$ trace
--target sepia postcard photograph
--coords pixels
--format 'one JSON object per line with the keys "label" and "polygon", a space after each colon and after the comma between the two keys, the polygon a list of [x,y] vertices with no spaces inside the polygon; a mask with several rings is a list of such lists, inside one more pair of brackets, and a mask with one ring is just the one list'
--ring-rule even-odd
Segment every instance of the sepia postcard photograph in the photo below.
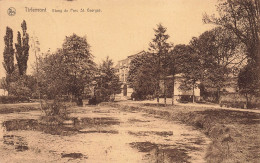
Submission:
{"label": "sepia postcard photograph", "polygon": [[0,163],[142,163],[260,163],[260,0],[255,0],[0,0]]}

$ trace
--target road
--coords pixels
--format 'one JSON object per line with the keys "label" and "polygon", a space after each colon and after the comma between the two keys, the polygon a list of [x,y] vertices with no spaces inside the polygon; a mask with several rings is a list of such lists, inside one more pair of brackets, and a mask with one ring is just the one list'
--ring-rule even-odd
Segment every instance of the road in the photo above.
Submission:
{"label": "road", "polygon": [[118,162],[122,163],[127,162],[131,163],[140,162],[204,162],[207,145],[211,142],[204,135],[190,126],[183,125],[178,122],[164,120],[142,112],[127,112],[114,108],[103,106],[87,106],[85,107],[76,107],[69,110],[69,114],[70,120],[66,121],[64,125],[48,126],[42,124],[41,117],[43,113],[39,111],[22,112],[18,113],[0,114],[0,163],[19,162],[87,162],[93,163],[94,162],[100,163],[107,162]]}

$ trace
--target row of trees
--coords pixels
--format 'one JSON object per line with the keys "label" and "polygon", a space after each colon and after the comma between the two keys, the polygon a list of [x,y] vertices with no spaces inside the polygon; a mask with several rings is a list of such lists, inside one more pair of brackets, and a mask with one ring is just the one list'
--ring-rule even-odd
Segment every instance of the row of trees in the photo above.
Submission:
{"label": "row of trees", "polygon": [[[216,101],[219,101],[221,89],[227,87],[232,83],[229,81],[238,76],[238,81],[239,91],[247,95],[249,94],[259,96],[260,81],[259,78],[260,73],[259,64],[259,2],[252,0],[235,0],[219,2],[218,7],[219,17],[204,15],[203,19],[205,23],[212,23],[217,26],[213,29],[205,32],[198,37],[192,38],[188,45],[174,45],[167,42],[169,36],[166,32],[166,28],[159,24],[155,30],[155,36],[150,45],[149,52],[145,55],[138,56],[132,60],[129,73],[129,78],[130,84],[134,89],[136,95],[141,99],[151,96],[156,96],[159,103],[159,95],[162,94],[165,98],[171,91],[174,97],[174,90],[167,89],[167,81],[171,75],[172,82],[172,86],[174,82],[174,76],[179,73],[185,78],[181,87],[183,89],[192,89],[194,93],[194,87],[201,87],[202,93],[215,92]],[[163,84],[163,92],[160,93],[160,80]]]}
{"label": "row of trees", "polygon": [[78,105],[82,105],[83,96],[87,93],[94,91],[94,99],[95,103],[103,101],[109,101],[112,95],[114,95],[119,92],[121,86],[119,81],[119,77],[116,75],[116,71],[113,67],[113,63],[111,59],[106,58],[101,65],[97,66],[93,60],[93,55],[91,54],[90,47],[85,37],[81,37],[74,34],[72,36],[66,37],[61,49],[58,49],[56,53],[51,54],[47,54],[39,58],[38,67],[35,68],[34,76],[37,76],[40,92],[41,94],[47,98],[52,99],[58,97],[67,96],[74,97]]}
{"label": "row of trees", "polygon": [[16,52],[13,47],[13,32],[11,28],[7,27],[6,30],[6,36],[4,37],[5,43],[5,47],[3,55],[4,59],[3,65],[6,71],[6,77],[1,80],[1,86],[8,91],[9,95],[22,97],[41,98],[53,99],[64,96],[73,96],[78,105],[82,105],[82,101],[83,95],[90,92],[94,88],[94,97],[96,102],[109,101],[112,94],[114,98],[115,94],[120,92],[121,85],[112,61],[111,59],[106,58],[101,65],[97,66],[93,60],[94,56],[91,54],[90,47],[85,37],[81,37],[74,34],[72,36],[66,37],[61,49],[59,49],[53,54],[48,53],[41,56],[37,55],[40,51],[38,38],[32,38],[33,42],[31,46],[34,53],[35,51],[36,63],[34,69],[33,75],[26,75],[28,56],[29,58],[29,36],[27,32],[26,22],[24,20],[21,25],[22,29],[22,37],[19,31],[17,35],[17,43],[15,44]]}
{"label": "row of trees", "polygon": [[[35,79],[34,77],[30,75],[26,75],[27,67],[27,63],[29,55],[29,35],[27,32],[27,27],[25,19],[21,24],[22,31],[22,35],[18,30],[17,37],[17,43],[15,43],[15,50],[13,44],[13,31],[10,27],[6,27],[6,34],[4,37],[5,46],[3,54],[4,62],[3,61],[3,66],[6,72],[6,77],[1,80],[1,87],[2,87],[8,91],[10,95],[21,96],[30,96],[35,89]],[[15,61],[16,58],[16,63]]]}

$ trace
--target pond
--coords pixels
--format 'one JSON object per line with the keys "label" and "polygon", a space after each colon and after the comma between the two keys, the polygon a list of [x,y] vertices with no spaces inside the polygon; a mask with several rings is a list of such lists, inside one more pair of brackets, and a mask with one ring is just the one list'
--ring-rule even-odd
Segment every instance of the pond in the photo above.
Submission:
{"label": "pond", "polygon": [[0,114],[0,162],[94,162],[165,162],[204,162],[204,156],[209,140],[202,134],[191,127],[183,125],[177,122],[163,120],[141,112],[124,112],[116,108],[101,106],[103,107],[77,107],[70,110],[70,119],[65,122],[61,125],[48,125],[41,119],[42,113],[39,111],[34,111],[4,114]]}

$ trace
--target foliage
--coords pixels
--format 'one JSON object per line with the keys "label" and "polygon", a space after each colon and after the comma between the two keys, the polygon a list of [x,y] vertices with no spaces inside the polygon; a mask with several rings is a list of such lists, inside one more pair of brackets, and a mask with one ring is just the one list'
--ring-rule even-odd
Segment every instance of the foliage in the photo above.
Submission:
{"label": "foliage", "polygon": [[30,100],[28,97],[24,96],[14,96],[10,95],[12,96],[0,96],[0,103],[3,104],[11,104],[21,102],[29,102]]}
{"label": "foliage", "polygon": [[[82,96],[85,87],[89,86],[93,78],[96,69],[92,54],[90,52],[90,46],[87,42],[86,37],[80,37],[74,34],[66,38],[63,44],[62,49],[59,49],[56,53],[44,56],[39,58],[38,69],[39,86],[43,94],[50,98],[54,98],[57,96],[70,94],[75,96],[77,99],[77,104],[82,106]],[[36,70],[35,75],[38,74]]]}
{"label": "foliage", "polygon": [[56,124],[61,124],[65,121],[64,120],[68,119],[68,117],[67,106],[60,101],[56,98],[53,102],[46,102],[42,103],[42,110],[44,111],[45,115],[46,116],[42,116],[41,119],[43,123],[51,125]]}
{"label": "foliage", "polygon": [[211,23],[222,26],[223,27],[228,30],[233,32],[241,42],[245,44],[247,49],[247,53],[248,57],[256,61],[259,57],[258,53],[259,39],[259,29],[260,31],[259,23],[260,5],[258,0],[226,0],[218,4],[217,9],[219,13],[219,17],[205,15],[203,20],[207,23]]}
{"label": "foliage", "polygon": [[[204,86],[208,89],[213,89],[217,92],[216,96],[216,100],[219,101],[220,93],[222,88],[228,87],[232,84],[231,80],[237,75],[235,70],[239,69],[242,65],[244,63],[245,57],[244,55],[241,55],[242,51],[240,43],[232,33],[220,27],[218,27],[208,31],[207,31],[202,34],[197,38],[193,38],[190,43],[191,51],[194,56],[196,56],[197,64],[195,64],[198,67],[193,67],[194,71],[198,71],[196,76],[199,76]],[[194,64],[189,64],[193,66]]]}
{"label": "foliage", "polygon": [[257,66],[256,65],[248,64],[242,69],[241,70],[239,74],[238,81],[239,92],[245,96],[246,98],[246,102],[247,108],[249,108],[252,102],[252,97],[257,97],[259,98],[260,93],[260,89],[259,84],[260,86],[260,82],[258,79],[258,74],[254,74],[257,72],[260,73],[256,70],[257,68]]}
{"label": "foliage", "polygon": [[34,92],[36,91],[36,80],[33,76],[27,75],[25,75],[18,78],[18,79],[12,82],[10,82],[10,84],[7,90],[10,95],[12,95],[20,97],[24,96],[28,97],[32,97]]}
{"label": "foliage", "polygon": [[4,37],[5,46],[3,54],[4,60],[3,65],[6,71],[7,76],[12,74],[14,70],[14,56],[13,39],[13,32],[11,28],[7,27],[6,28],[6,35]]}
{"label": "foliage", "polygon": [[8,89],[8,85],[7,82],[6,77],[4,77],[0,79],[0,89],[8,90],[6,89]]}
{"label": "foliage", "polygon": [[34,76],[30,75],[26,75],[20,76],[19,73],[18,67],[19,66],[15,65],[15,70],[12,72],[13,73],[7,76],[9,77],[5,77],[1,79],[1,88],[6,90],[8,91],[8,95],[20,97],[22,97],[24,96],[33,98],[33,96],[36,90],[36,80]]}
{"label": "foliage", "polygon": [[152,54],[147,53],[142,55],[137,56],[132,60],[130,64],[128,80],[130,85],[134,90],[133,94],[135,99],[145,99],[149,96],[153,96],[155,95],[158,82],[157,66],[153,66],[157,64],[155,56]]}
{"label": "foliage", "polygon": [[43,109],[46,115],[47,116],[65,115],[64,116],[66,115],[66,109],[67,109],[65,105],[60,102],[59,100],[55,99],[53,102],[49,103],[43,103],[42,109]]}
{"label": "foliage", "polygon": [[[156,95],[158,99],[156,100],[159,100],[160,80],[162,79],[164,83],[164,86],[166,83],[166,77],[168,74],[168,70],[170,58],[170,52],[172,45],[166,41],[169,39],[169,35],[167,34],[166,33],[167,28],[164,27],[160,24],[158,24],[156,29],[154,29],[155,35],[153,36],[155,36],[152,41],[149,45],[150,46],[149,49],[150,53],[154,54],[154,56],[156,59],[156,61],[153,66],[157,68],[156,69],[157,75],[153,77],[157,80]],[[164,95],[166,99],[166,89],[164,89]],[[166,88],[165,86],[163,87]]]}
{"label": "foliage", "polygon": [[25,20],[24,20],[21,25],[22,29],[22,37],[21,34],[18,30],[17,39],[17,43],[15,44],[16,48],[16,59],[18,64],[19,72],[20,75],[25,75],[26,73],[27,67],[27,63],[29,55],[29,36],[27,32],[27,26]]}
{"label": "foliage", "polygon": [[[219,3],[217,7],[218,7],[219,17],[205,15],[203,20],[207,23],[210,23],[218,25],[232,32],[237,38],[240,42],[244,44],[247,58],[249,66],[247,67],[252,69],[247,71],[247,72],[251,71],[251,75],[255,75],[256,80],[253,80],[254,84],[250,84],[256,89],[260,87],[260,62],[259,49],[260,41],[259,43],[260,32],[259,19],[260,9],[260,5],[259,0],[226,0]],[[239,76],[244,76],[243,74]]]}
{"label": "foliage", "polygon": [[78,100],[78,104],[81,105],[82,101],[82,97],[81,96],[84,92],[84,87],[88,84],[90,84],[94,76],[95,71],[96,69],[92,54],[90,52],[90,46],[87,42],[86,38],[84,37],[80,37],[75,34],[71,35],[73,36],[67,37],[66,37],[65,41],[63,44],[62,48],[63,64],[65,65],[66,77],[68,80],[68,84],[69,92],[76,96]]}
{"label": "foliage", "polygon": [[59,51],[53,54],[48,55],[40,57],[39,59],[38,66],[39,64],[38,74],[36,69],[34,77],[35,76],[37,75],[38,77],[39,88],[42,95],[44,95],[48,98],[50,99],[54,99],[56,97],[54,96],[59,96],[68,92],[67,82],[69,80],[66,75],[66,71],[65,64],[63,64],[63,62],[61,50],[59,50]]}
{"label": "foliage", "polygon": [[259,82],[257,78],[257,74],[254,74],[256,71],[253,70],[257,67],[254,65],[249,64],[242,69],[241,70],[239,74],[238,85],[241,93],[245,94],[249,94],[258,95],[259,91],[260,93],[260,88],[255,85],[255,84]]}
{"label": "foliage", "polygon": [[[175,55],[178,61],[178,66],[179,72],[183,78],[183,80],[180,86],[180,89],[187,90],[193,90],[193,103],[194,101],[194,90],[197,86],[198,88],[198,82],[201,78],[202,72],[203,72],[201,67],[200,58],[199,54],[195,52],[192,46],[186,45],[176,45],[174,48],[173,52]],[[195,38],[193,41],[195,42]]]}
{"label": "foliage", "polygon": [[112,99],[113,101],[115,94],[121,93],[121,82],[119,81],[119,77],[116,73],[116,69],[113,66],[113,61],[107,57],[105,61],[104,60],[100,66],[99,65],[97,76],[96,74],[96,79],[95,96],[97,102],[106,101],[107,101],[111,100],[111,96],[113,96]]}

